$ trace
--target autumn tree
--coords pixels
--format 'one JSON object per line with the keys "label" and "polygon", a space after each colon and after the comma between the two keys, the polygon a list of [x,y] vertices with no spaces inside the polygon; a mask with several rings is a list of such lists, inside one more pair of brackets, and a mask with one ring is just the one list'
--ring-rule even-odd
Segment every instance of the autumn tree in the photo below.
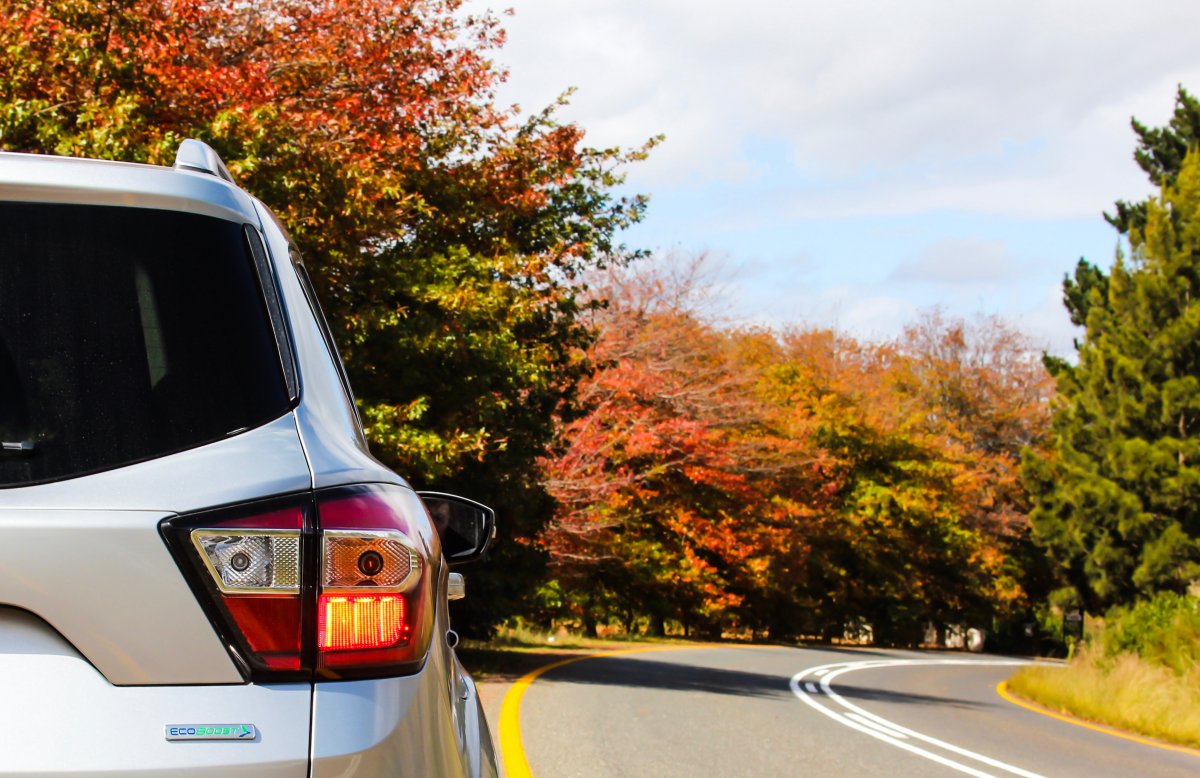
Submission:
{"label": "autumn tree", "polygon": [[785,338],[787,360],[773,371],[776,389],[820,456],[827,498],[806,566],[805,596],[816,627],[832,638],[851,620],[871,624],[877,641],[919,643],[926,624],[989,623],[993,615],[1027,599],[1013,554],[1027,526],[1024,492],[1015,478],[1016,454],[1024,444],[1040,437],[1043,419],[1038,409],[1048,390],[1048,380],[1027,340],[998,321],[986,321],[975,327],[933,313],[922,318],[893,343],[860,343],[832,332],[794,331]]}
{"label": "autumn tree", "polygon": [[982,539],[975,565],[990,569],[982,591],[998,628],[1028,620],[1035,603],[1043,599],[1052,586],[1053,575],[1040,550],[1033,545],[1029,520],[1030,500],[1020,479],[1022,453],[1026,450],[1043,451],[1048,444],[1049,406],[1054,384],[1032,340],[998,317],[983,317],[973,322],[951,319],[936,311],[926,314],[906,329],[897,346],[907,359],[898,371],[904,392],[925,413],[924,429],[940,441],[941,456],[958,467],[960,522]]}
{"label": "autumn tree", "polygon": [[652,273],[612,274],[605,292],[610,304],[596,313],[600,335],[592,353],[603,369],[587,381],[582,395],[591,412],[563,428],[564,451],[547,462],[549,485],[562,506],[556,520],[540,538],[552,556],[552,570],[577,593],[576,604],[590,632],[608,615],[632,625],[638,616],[648,617],[651,630],[660,633],[667,618],[680,622],[687,629],[715,630],[725,615],[741,604],[756,572],[752,559],[761,558],[767,545],[784,543],[779,530],[794,511],[773,496],[769,487],[787,467],[782,450],[789,445],[766,428],[754,396],[753,375],[740,370],[729,338],[711,328],[689,305],[695,266],[687,264],[683,277],[666,277]]}
{"label": "autumn tree", "polygon": [[1107,282],[1107,295],[1090,306],[1086,316],[1086,336],[1079,349],[1079,364],[1058,374],[1059,397],[1053,421],[1055,451],[1049,456],[1027,456],[1024,476],[1037,504],[1032,518],[1037,536],[1062,569],[1063,574],[1089,612],[1099,612],[1163,590],[1182,591],[1200,575],[1200,512],[1196,510],[1200,473],[1200,273],[1200,152],[1186,155],[1174,184],[1165,185],[1160,196],[1146,203],[1144,226],[1131,229],[1132,256],[1118,259]]}
{"label": "autumn tree", "polygon": [[[525,119],[493,98],[503,73],[490,58],[504,37],[493,15],[468,13],[461,0],[267,0],[251,3],[175,0],[0,0],[0,147],[4,149],[170,164],[181,139],[196,136],[218,150],[240,184],[265,201],[285,221],[313,278],[347,362],[374,454],[422,486],[458,491],[497,506],[506,536],[535,534],[551,508],[533,463],[551,441],[556,418],[572,415],[577,382],[591,370],[585,356],[592,332],[581,320],[580,272],[631,256],[614,240],[619,229],[641,218],[644,201],[615,195],[622,165],[645,151],[590,150],[579,127],[558,122],[554,107]],[[525,586],[521,573],[538,569],[527,547],[502,542],[498,552],[522,557],[480,574],[495,573],[493,594],[469,607],[508,608],[505,593]]]}

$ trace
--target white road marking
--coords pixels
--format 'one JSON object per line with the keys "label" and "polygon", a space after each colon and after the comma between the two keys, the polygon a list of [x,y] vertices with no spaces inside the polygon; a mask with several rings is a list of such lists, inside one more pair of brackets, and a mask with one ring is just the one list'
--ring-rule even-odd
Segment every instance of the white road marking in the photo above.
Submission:
{"label": "white road marking", "polygon": [[850,712],[844,715],[849,718],[871,728],[879,731],[886,735],[900,739],[907,739],[907,735],[885,727],[857,713]]}
{"label": "white road marking", "polygon": [[[870,660],[861,662],[828,664],[807,669],[791,677],[790,686],[794,694],[806,704],[837,722],[901,749],[978,778],[997,778],[994,775],[909,743],[902,741],[910,737],[983,764],[1026,778],[1044,778],[1038,774],[919,733],[883,718],[847,701],[832,689],[831,680],[844,673],[863,669],[934,664],[941,665],[1020,666],[1028,663],[1019,661],[951,660]],[[807,674],[821,678],[820,686],[825,698],[850,711],[844,714],[817,702],[811,690],[812,682],[800,682]]]}
{"label": "white road marking", "polygon": [[[857,669],[866,669],[859,667],[847,667],[827,674],[821,681],[821,687],[828,697],[849,710],[856,712],[886,726],[935,746],[1006,771],[1029,778],[1041,778],[1038,774],[1029,772],[1008,764],[900,726],[849,702],[833,691],[830,685],[833,679],[842,673]],[[923,664],[956,665],[1020,666],[1028,663],[1011,661],[943,660],[893,660],[885,663],[874,663],[873,667],[910,666]]]}
{"label": "white road marking", "polygon": [[818,693],[817,687],[814,683],[810,682],[805,682],[805,686],[807,690],[810,694],[814,694]]}

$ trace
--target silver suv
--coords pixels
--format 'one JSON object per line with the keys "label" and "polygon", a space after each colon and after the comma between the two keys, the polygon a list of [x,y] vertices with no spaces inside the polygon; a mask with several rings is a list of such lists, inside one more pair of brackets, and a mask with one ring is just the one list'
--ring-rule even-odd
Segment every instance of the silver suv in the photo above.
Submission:
{"label": "silver suv", "polygon": [[184,141],[172,168],[0,152],[0,776],[494,776],[497,764],[474,684],[455,658],[446,601],[461,594],[462,578],[449,567],[481,557],[494,531],[494,514],[481,504],[447,495],[422,495],[370,456],[344,370],[302,264],[284,229],[262,204],[235,186],[217,155],[202,142]]}

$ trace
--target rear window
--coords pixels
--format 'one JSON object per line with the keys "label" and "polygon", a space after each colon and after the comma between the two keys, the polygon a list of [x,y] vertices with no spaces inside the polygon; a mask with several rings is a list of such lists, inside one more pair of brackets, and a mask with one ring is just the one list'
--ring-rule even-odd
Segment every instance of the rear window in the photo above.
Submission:
{"label": "rear window", "polygon": [[121,207],[0,202],[0,488],[61,479],[153,458],[227,437],[279,417],[290,407],[279,354],[242,225],[193,214]]}

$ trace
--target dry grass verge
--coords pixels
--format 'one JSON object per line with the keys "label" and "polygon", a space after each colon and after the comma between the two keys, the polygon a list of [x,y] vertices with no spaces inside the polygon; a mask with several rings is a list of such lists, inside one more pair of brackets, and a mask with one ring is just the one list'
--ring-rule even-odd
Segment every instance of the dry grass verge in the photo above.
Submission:
{"label": "dry grass verge", "polygon": [[1123,654],[1111,659],[1094,650],[1083,649],[1066,667],[1031,666],[1020,669],[1007,684],[1012,691],[1045,707],[1161,740],[1193,747],[1200,747],[1200,670],[1180,675],[1165,667],[1146,661],[1133,654]]}

